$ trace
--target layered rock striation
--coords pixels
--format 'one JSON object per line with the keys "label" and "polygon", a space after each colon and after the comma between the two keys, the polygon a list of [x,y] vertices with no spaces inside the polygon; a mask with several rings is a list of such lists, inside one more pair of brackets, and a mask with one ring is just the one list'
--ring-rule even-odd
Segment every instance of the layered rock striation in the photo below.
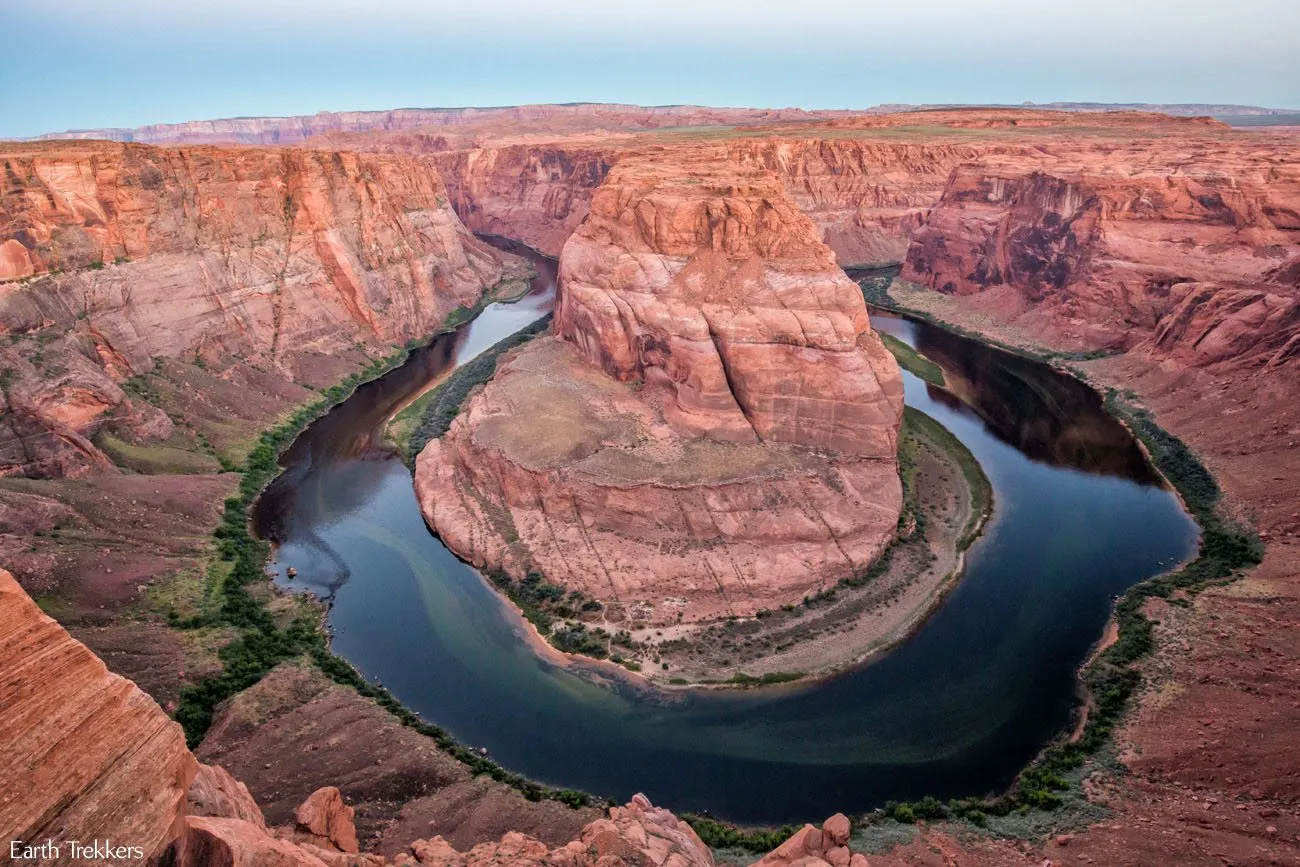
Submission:
{"label": "layered rock striation", "polygon": [[741,139],[728,145],[725,158],[774,172],[782,181],[792,201],[818,226],[823,241],[834,251],[842,268],[893,265],[904,260],[912,237],[942,195],[952,170],[958,165],[979,159],[980,148],[971,144],[947,144],[932,141],[896,142],[866,139],[819,137],[814,130],[800,136]]}
{"label": "layered rock striation", "polygon": [[0,757],[0,832],[8,855],[11,842],[39,846],[49,840],[64,844],[57,853],[49,848],[28,863],[59,864],[76,860],[66,841],[107,841],[116,846],[138,847],[133,856],[138,863],[158,854],[181,830],[186,792],[198,768],[179,725],[167,717],[156,703],[130,681],[110,673],[92,652],[69,636],[55,621],[43,614],[7,571],[0,570]]}
{"label": "layered rock striation", "polygon": [[834,257],[773,175],[706,160],[665,162],[645,157],[621,162],[593,198],[591,213],[565,245],[553,337],[542,338],[504,359],[493,382],[471,398],[444,438],[431,442],[417,461],[416,486],[426,518],[453,550],[477,565],[522,576],[530,571],[628,610],[636,620],[663,623],[749,614],[796,600],[865,569],[891,541],[902,505],[895,453],[903,403],[898,366],[871,330],[861,292],[836,266]]}
{"label": "layered rock striation", "polygon": [[167,421],[146,408],[128,405],[119,383],[154,368],[157,359],[178,358],[223,366],[235,358],[311,385],[327,385],[341,376],[334,358],[391,353],[396,345],[434,332],[454,309],[476,305],[486,289],[513,275],[519,266],[470,235],[454,213],[435,165],[424,157],[315,151],[197,148],[162,149],[136,145],[62,143],[57,145],[12,145],[0,154],[6,178],[0,220],[0,333],[4,335],[3,419],[0,423],[0,474],[68,475],[108,463],[86,441],[106,412],[119,409],[141,437],[166,436]]}
{"label": "layered rock striation", "polygon": [[435,155],[435,159],[446,182],[454,209],[465,224],[476,232],[502,235],[526,244],[547,255],[558,257],[568,237],[587,215],[594,191],[602,183],[621,152],[616,147],[573,145],[521,145],[490,146]]}

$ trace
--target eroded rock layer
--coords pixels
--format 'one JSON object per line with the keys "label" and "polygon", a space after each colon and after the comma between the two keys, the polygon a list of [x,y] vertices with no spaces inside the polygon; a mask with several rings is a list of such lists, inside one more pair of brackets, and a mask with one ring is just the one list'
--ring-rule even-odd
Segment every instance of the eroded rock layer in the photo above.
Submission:
{"label": "eroded rock layer", "polygon": [[471,400],[444,438],[430,443],[418,461],[416,485],[426,518],[453,549],[476,564],[522,575],[531,570],[627,609],[647,622],[693,621],[772,608],[866,569],[892,537],[902,504],[895,455],[903,401],[898,367],[870,328],[862,296],[773,175],[709,161],[665,163],[646,157],[621,162],[596,194],[590,215],[565,245],[554,337],[540,339],[504,360],[495,379]]}
{"label": "eroded rock layer", "polygon": [[[120,407],[131,416],[120,381],[153,369],[157,358],[180,358],[218,365],[237,358],[312,385],[328,385],[341,376],[332,360],[362,350],[391,354],[396,344],[431,334],[455,308],[477,304],[484,291],[512,274],[502,255],[473,238],[455,215],[433,162],[423,157],[314,151],[196,148],[164,149],[133,145],[63,143],[58,145],[12,145],[0,155],[5,175],[0,226],[0,332],[11,338],[1,350],[6,371],[0,428],[0,474],[71,475],[107,463],[85,439],[105,413]],[[146,415],[131,425],[141,437],[167,436],[168,420],[140,406]]]}

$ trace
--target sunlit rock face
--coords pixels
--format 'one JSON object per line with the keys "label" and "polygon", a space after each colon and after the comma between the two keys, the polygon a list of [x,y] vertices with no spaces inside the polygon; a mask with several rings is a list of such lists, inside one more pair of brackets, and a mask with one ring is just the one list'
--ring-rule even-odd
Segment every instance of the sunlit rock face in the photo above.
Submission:
{"label": "sunlit rock face", "polygon": [[1300,300],[1300,169],[1250,140],[1210,142],[1173,137],[1155,140],[1142,150],[1079,145],[1053,163],[1007,154],[985,156],[980,164],[958,167],[910,246],[902,277],[940,292],[987,299],[989,315],[1019,319],[1048,333],[1094,347],[1140,348],[1193,367],[1222,363],[1278,366],[1297,357],[1297,304]]}

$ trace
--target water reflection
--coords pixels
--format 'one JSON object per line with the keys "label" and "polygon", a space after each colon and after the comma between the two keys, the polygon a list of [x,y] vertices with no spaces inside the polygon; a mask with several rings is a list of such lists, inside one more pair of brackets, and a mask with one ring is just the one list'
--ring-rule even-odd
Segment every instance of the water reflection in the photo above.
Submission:
{"label": "water reflection", "polygon": [[[352,575],[347,558],[337,552],[320,532],[375,501],[387,475],[365,464],[392,462],[395,454],[383,438],[387,419],[440,382],[460,364],[549,312],[555,298],[557,263],[513,242],[491,239],[504,250],[526,256],[536,271],[526,298],[507,304],[491,304],[479,318],[414,350],[402,366],[379,379],[361,385],[351,397],[312,424],[292,444],[280,460],[285,471],[262,492],[252,510],[252,528],[259,537],[280,545],[292,540],[308,568],[294,566],[305,575],[302,585],[330,600]],[[329,496],[323,496],[327,476]]]}
{"label": "water reflection", "polygon": [[1100,397],[1086,385],[1041,363],[982,347],[976,342],[937,328],[917,329],[905,320],[875,309],[872,316],[876,329],[893,333],[910,332],[919,351],[944,369],[947,390],[931,387],[929,398],[953,407],[967,405],[977,413],[995,436],[1038,461],[1093,473],[1117,476],[1151,486],[1161,483],[1127,429],[1105,411]]}
{"label": "water reflection", "polygon": [[953,342],[931,328],[879,315],[872,319],[951,369],[952,395],[904,374],[906,402],[934,417],[970,448],[992,481],[997,505],[988,533],[970,549],[966,577],[913,638],[870,665],[816,684],[739,693],[685,692],[666,702],[636,690],[610,688],[540,657],[521,639],[522,621],[479,576],[427,531],[406,468],[377,437],[385,416],[469,355],[543,315],[553,296],[553,271],[524,306],[498,306],[380,382],[366,388],[306,432],[285,457],[286,473],[257,504],[257,529],[280,542],[280,563],[299,568],[294,584],[335,596],[330,615],[334,649],[408,705],[468,744],[487,746],[501,764],[539,780],[624,800],[639,790],[675,810],[706,810],[740,821],[816,820],[838,810],[856,812],[892,799],[978,794],[1003,786],[1045,741],[1070,722],[1077,667],[1104,624],[1113,596],[1192,551],[1196,532],[1170,493],[1152,485],[1133,443],[1064,379],[969,341]]}

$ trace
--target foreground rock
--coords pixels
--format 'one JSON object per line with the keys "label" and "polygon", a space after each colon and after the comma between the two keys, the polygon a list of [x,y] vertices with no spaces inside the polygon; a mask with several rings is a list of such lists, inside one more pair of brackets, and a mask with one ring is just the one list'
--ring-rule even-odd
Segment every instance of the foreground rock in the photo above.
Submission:
{"label": "foreground rock", "polygon": [[[0,759],[0,836],[8,848],[13,840],[38,846],[46,841],[109,841],[115,846],[139,847],[130,854],[136,864],[159,853],[180,831],[187,789],[198,765],[186,748],[182,729],[131,682],[108,672],[101,660],[40,611],[7,571],[0,570]],[[66,845],[60,854],[45,853],[23,863],[56,864],[76,860]]]}
{"label": "foreground rock", "polygon": [[[641,794],[624,807],[611,807],[608,816],[589,823],[575,839],[553,848],[523,833],[509,831],[498,841],[479,844],[466,853],[457,850],[441,836],[415,841],[391,861],[378,855],[357,852],[350,808],[343,804],[337,789],[327,788],[317,792],[299,808],[298,827],[291,831],[269,831],[259,823],[233,814],[247,812],[245,805],[229,803],[232,814],[186,817],[183,832],[163,856],[163,863],[172,867],[350,867],[588,867],[713,867],[712,853],[689,826],[667,810],[656,808]],[[329,838],[317,833],[328,828]]]}
{"label": "foreground rock", "polygon": [[752,867],[870,867],[865,855],[853,852],[849,847],[851,826],[847,817],[842,814],[837,814],[826,820],[821,830],[808,823],[782,844],[755,863]]}
{"label": "foreground rock", "polygon": [[295,812],[296,830],[310,838],[306,841],[317,845],[330,847],[344,853],[355,854],[359,851],[354,820],[355,813],[352,807],[346,805],[337,787],[330,786],[315,791]]}
{"label": "foreground rock", "polygon": [[578,838],[561,847],[551,849],[534,839],[518,833],[508,833],[497,843],[484,843],[463,854],[454,849],[440,837],[412,844],[410,854],[399,856],[393,862],[396,867],[514,867],[666,867],[712,867],[714,861],[710,850],[689,826],[667,810],[656,808],[642,795],[637,794],[627,806],[610,808],[609,816],[587,825]]}
{"label": "foreground rock", "polygon": [[863,298],[771,175],[708,162],[663,164],[648,159],[621,162],[595,197],[591,214],[565,246],[554,337],[539,339],[504,361],[495,380],[472,399],[444,438],[430,443],[418,460],[416,486],[426,518],[453,550],[477,564],[522,576],[529,571],[628,610],[635,619],[655,624],[748,614],[794,601],[865,569],[892,539],[902,503],[895,456],[902,408],[901,380],[896,363],[870,329]]}

